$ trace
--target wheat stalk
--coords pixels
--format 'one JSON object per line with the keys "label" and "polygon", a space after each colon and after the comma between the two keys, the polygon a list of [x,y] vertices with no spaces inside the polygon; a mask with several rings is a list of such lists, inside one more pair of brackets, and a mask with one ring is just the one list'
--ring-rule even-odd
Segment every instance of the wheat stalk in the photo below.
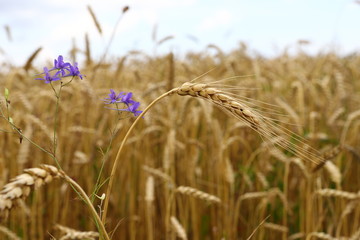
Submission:
{"label": "wheat stalk", "polygon": [[244,200],[248,199],[261,198],[267,197],[269,196],[269,192],[268,191],[265,191],[261,192],[252,192],[246,193],[240,196],[239,200]]}
{"label": "wheat stalk", "polygon": [[153,202],[155,198],[154,191],[154,177],[150,176],[147,179],[146,184],[146,188],[145,201],[149,203],[152,203]]}
{"label": "wheat stalk", "polygon": [[288,237],[288,240],[303,239],[303,238],[305,235],[306,234],[302,232],[298,232],[298,233],[293,234]]}
{"label": "wheat stalk", "polygon": [[360,239],[360,229],[358,229],[354,234],[353,233],[349,239],[350,240],[356,240]]}
{"label": "wheat stalk", "polygon": [[332,181],[339,185],[341,183],[342,177],[341,171],[339,169],[332,161],[327,161],[324,166],[324,167],[327,171],[328,172],[330,177]]}
{"label": "wheat stalk", "polygon": [[3,188],[0,193],[0,214],[7,216],[9,212],[16,204],[19,199],[23,199],[27,197],[30,193],[32,187],[38,188],[45,184],[49,183],[55,178],[64,177],[65,175],[63,171],[59,170],[55,167],[50,165],[42,165],[38,168],[33,168],[25,169],[23,174],[19,175],[11,180],[10,183],[6,184]]}
{"label": "wheat stalk", "polygon": [[267,222],[263,224],[264,227],[268,229],[274,230],[275,231],[287,233],[289,231],[288,227],[273,223]]}
{"label": "wheat stalk", "polygon": [[194,188],[186,186],[180,186],[178,187],[177,187],[176,191],[182,194],[187,195],[204,200],[214,203],[219,203],[221,202],[220,198],[219,198],[215,196],[204,192]]}
{"label": "wheat stalk", "polygon": [[99,233],[91,231],[80,231],[70,228],[58,224],[54,227],[59,230],[64,234],[59,240],[64,240],[71,239],[75,240],[76,239],[85,239],[94,240],[99,237]]}
{"label": "wheat stalk", "polygon": [[31,70],[29,69],[32,67],[32,63],[36,57],[42,49],[42,47],[39,47],[39,48],[35,50],[32,54],[27,60],[24,66],[23,67],[25,71]]}
{"label": "wheat stalk", "polygon": [[264,189],[270,188],[269,187],[269,183],[266,178],[264,174],[261,172],[256,172],[256,176],[259,181],[262,185]]}
{"label": "wheat stalk", "polygon": [[312,171],[315,172],[322,168],[327,162],[328,161],[332,159],[338,155],[343,149],[343,145],[341,144],[333,148],[328,151],[324,152],[322,155],[322,162],[317,165]]}
{"label": "wheat stalk", "polygon": [[347,118],[341,134],[341,143],[344,144],[346,139],[349,128],[351,124],[356,118],[360,117],[360,110],[357,110],[349,114]]}
{"label": "wheat stalk", "polygon": [[347,92],[345,84],[344,77],[341,72],[338,71],[335,73],[336,87],[337,85],[336,92],[338,94],[339,98],[340,101],[344,100],[347,96],[348,95]]}
{"label": "wheat stalk", "polygon": [[207,84],[199,83],[193,83],[187,82],[177,89],[176,93],[179,95],[184,96],[188,95],[194,97],[199,97],[210,100],[215,104],[229,111],[236,116],[243,120],[247,123],[252,127],[256,129],[259,127],[260,122],[256,114],[251,111],[247,106],[243,105],[222,91],[218,89],[209,87]]}
{"label": "wheat stalk", "polygon": [[[273,129],[275,129],[289,137],[292,133],[291,131],[269,123],[265,123],[264,118],[241,102],[232,97],[227,93],[215,88],[214,88],[207,84],[186,82],[182,86],[173,89],[163,94],[151,102],[135,120],[125,135],[116,155],[111,171],[109,179],[109,183],[107,189],[106,196],[110,196],[114,180],[115,173],[118,165],[121,153],[130,134],[136,125],[149,110],[157,103],[164,98],[176,93],[181,96],[199,97],[208,100],[244,122],[250,127],[266,138],[271,139],[278,136],[280,140],[277,145],[317,164],[319,163],[320,157],[307,150],[296,145],[279,136]],[[109,204],[109,198],[106,198],[104,204],[104,209],[102,217],[102,222],[105,223]],[[301,142],[298,138],[294,140]]]}
{"label": "wheat stalk", "polygon": [[[249,107],[242,101],[236,98],[232,97],[230,93],[211,86],[211,84],[187,82],[183,84],[183,85],[168,92],[170,94],[174,92],[181,96],[199,97],[210,101],[243,122],[248,126],[267,139],[272,139],[276,137],[281,138],[275,144],[295,154],[316,164],[319,164],[322,160],[321,156],[313,153],[310,151],[300,147],[282,137],[279,136],[279,133],[289,136],[294,135],[290,130],[270,122],[269,119],[264,117],[255,110]],[[294,141],[303,142],[306,140],[297,135]],[[297,116],[293,118],[299,123],[299,117]],[[310,145],[306,147],[311,149]],[[313,149],[317,153],[315,149]]]}
{"label": "wheat stalk", "polygon": [[90,14],[97,29],[101,36],[102,33],[102,29],[98,20],[97,19],[95,14],[90,5],[88,5],[87,8]]}
{"label": "wheat stalk", "polygon": [[306,238],[306,240],[310,240],[313,237],[320,238],[318,239],[331,240],[335,240],[337,239],[328,234],[323,232],[313,232],[309,234]]}
{"label": "wheat stalk", "polygon": [[339,107],[341,108],[335,109],[337,110],[333,112],[332,115],[331,114],[327,122],[328,125],[331,126],[335,123],[336,119],[337,119],[345,112],[345,108],[343,107]]}
{"label": "wheat stalk", "polygon": [[303,161],[299,158],[292,158],[291,161],[294,164],[300,169],[306,178],[309,178],[310,176]]}
{"label": "wheat stalk", "polygon": [[46,184],[51,182],[55,178],[62,178],[66,180],[77,192],[83,199],[87,205],[90,209],[100,228],[104,238],[107,240],[110,240],[105,228],[101,221],[101,220],[87,195],[80,185],[79,185],[62,171],[55,167],[50,165],[44,164],[37,168],[33,168],[25,169],[23,174],[19,175],[11,180],[10,182],[4,186],[0,192],[0,217],[7,217],[11,209],[16,205],[18,201],[25,198],[29,195],[31,191],[31,187],[38,188]]}
{"label": "wheat stalk", "polygon": [[231,186],[233,187],[235,180],[235,175],[231,162],[229,158],[226,158],[225,160],[225,164],[224,171],[225,179],[230,185]]}
{"label": "wheat stalk", "polygon": [[21,240],[21,238],[20,238],[13,232],[9,229],[3,226],[0,226],[0,232],[1,232],[6,235],[12,240]]}
{"label": "wheat stalk", "polygon": [[172,179],[169,175],[158,169],[152,168],[148,166],[144,165],[142,166],[143,170],[155,176],[160,178],[166,182],[167,182],[173,185],[174,184]]}
{"label": "wheat stalk", "polygon": [[349,200],[353,200],[358,199],[360,198],[360,192],[356,193],[348,192],[339,190],[331,189],[322,189],[315,192],[321,196],[328,197],[337,197],[344,198]]}
{"label": "wheat stalk", "polygon": [[187,240],[187,235],[185,230],[181,224],[179,222],[176,217],[172,216],[171,216],[170,220],[172,225],[174,229],[174,230],[180,239],[181,238],[183,240]]}

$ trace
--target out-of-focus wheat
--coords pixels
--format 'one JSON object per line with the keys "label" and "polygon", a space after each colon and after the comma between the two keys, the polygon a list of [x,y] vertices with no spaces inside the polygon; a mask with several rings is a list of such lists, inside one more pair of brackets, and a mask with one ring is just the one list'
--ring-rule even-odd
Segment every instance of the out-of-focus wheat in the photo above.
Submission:
{"label": "out-of-focus wheat", "polygon": [[217,197],[215,196],[204,192],[194,188],[186,186],[180,186],[178,187],[177,187],[176,191],[182,194],[191,196],[214,203],[219,203],[222,201]]}
{"label": "out-of-focus wheat", "polygon": [[0,211],[1,215],[7,216],[10,210],[15,206],[17,201],[20,199],[26,198],[30,193],[32,187],[38,188],[45,184],[49,183],[55,178],[64,177],[64,173],[60,170],[53,166],[49,165],[42,165],[38,168],[33,168],[25,169],[24,173],[14,178],[7,184],[3,187],[0,193]]}
{"label": "out-of-focus wheat", "polygon": [[56,227],[55,228],[59,230],[62,234],[61,238],[58,240],[65,240],[72,239],[70,240],[81,239],[85,239],[94,240],[98,238],[99,237],[99,233],[92,231],[80,231],[67,227],[66,227],[62,225],[58,224],[54,226]]}

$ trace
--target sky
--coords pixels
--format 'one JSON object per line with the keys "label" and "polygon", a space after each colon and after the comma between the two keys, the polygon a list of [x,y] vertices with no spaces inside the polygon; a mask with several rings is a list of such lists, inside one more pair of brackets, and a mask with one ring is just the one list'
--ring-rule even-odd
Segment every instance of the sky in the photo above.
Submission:
{"label": "sky", "polygon": [[[164,54],[171,51],[180,56],[189,51],[200,51],[205,50],[207,45],[213,44],[219,47],[224,51],[230,51],[238,47],[240,42],[246,43],[251,52],[271,57],[281,53],[286,49],[294,53],[299,50],[314,54],[318,52],[335,51],[342,55],[360,51],[360,1],[352,0],[218,0],[133,0],[126,1],[102,0],[34,0],[30,1],[22,0],[0,0],[0,63],[5,61],[20,65],[25,63],[28,57],[39,47],[43,47],[36,61],[52,60],[59,55],[69,56],[69,51],[74,41],[80,49],[84,49],[84,36],[86,32],[89,36],[93,58],[99,58],[104,52],[117,21],[121,15],[123,7],[129,6],[129,10],[122,16],[109,51],[109,55],[119,57],[132,50],[143,51],[151,55]],[[89,4],[93,10],[104,32],[99,34],[87,8]],[[158,46],[155,42],[171,35],[173,38]],[[5,26],[9,26],[11,33],[11,41],[6,33]],[[298,44],[298,40],[306,40],[310,43],[302,46]],[[156,28],[156,39],[154,40],[154,30]]]}

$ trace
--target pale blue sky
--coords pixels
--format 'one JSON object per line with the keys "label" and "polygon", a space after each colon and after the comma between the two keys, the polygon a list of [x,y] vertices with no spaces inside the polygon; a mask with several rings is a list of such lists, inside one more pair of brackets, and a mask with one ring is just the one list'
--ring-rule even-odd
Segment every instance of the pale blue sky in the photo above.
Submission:
{"label": "pale blue sky", "polygon": [[[59,53],[67,57],[73,38],[81,49],[84,45],[84,35],[86,31],[90,35],[94,57],[100,56],[104,49],[123,7],[128,4],[131,8],[124,16],[115,37],[110,54],[116,57],[130,50],[141,50],[153,54],[154,44],[151,37],[154,26],[158,26],[158,39],[171,35],[176,37],[157,48],[157,53],[166,53],[172,51],[179,55],[189,50],[202,50],[209,44],[214,44],[227,51],[237,47],[240,41],[244,41],[253,50],[268,56],[272,56],[283,51],[286,46],[292,51],[298,50],[297,40],[308,40],[312,44],[301,47],[306,51],[313,53],[317,51],[336,50],[340,53],[348,53],[360,50],[360,4],[352,0],[262,0],[181,0],[131,0],[126,1],[102,0],[64,0],[60,1],[48,0],[34,0],[30,1],[22,0],[0,0],[0,22],[2,29],[0,33],[0,50],[5,53],[0,53],[0,61],[9,60],[14,63],[22,64],[35,49],[40,46],[44,47],[37,61],[56,58]],[[99,35],[86,8],[88,4],[92,6],[104,31],[103,36]],[[10,25],[13,41],[8,41],[3,25]]]}

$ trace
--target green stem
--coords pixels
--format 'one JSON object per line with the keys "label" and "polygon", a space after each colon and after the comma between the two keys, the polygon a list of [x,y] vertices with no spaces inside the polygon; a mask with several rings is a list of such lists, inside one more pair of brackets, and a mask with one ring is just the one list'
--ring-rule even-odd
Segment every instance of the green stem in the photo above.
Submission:
{"label": "green stem", "polygon": [[152,106],[162,99],[172,94],[177,91],[177,88],[174,88],[155,99],[152,103],[150,103],[147,107],[136,119],[130,127],[125,136],[118,150],[116,157],[114,161],[109,179],[109,184],[107,188],[105,201],[104,204],[104,208],[102,218],[102,223],[105,224],[108,208],[109,201],[115,174],[117,167],[119,163],[120,155],[125,144],[130,134],[134,128],[135,126],[139,121]]}
{"label": "green stem", "polygon": [[[57,141],[57,139],[56,134],[58,126],[58,119],[59,107],[61,95],[61,91],[63,86],[63,83],[61,83],[60,88],[58,94],[56,91],[51,82],[50,83],[51,87],[52,87],[56,97],[57,98],[56,105],[54,120],[54,124],[53,139],[53,154],[56,159]],[[57,164],[59,165],[58,161]]]}
{"label": "green stem", "polygon": [[101,219],[97,213],[97,212],[93,205],[91,201],[85,192],[81,187],[79,184],[69,177],[70,176],[65,175],[65,180],[68,181],[69,184],[76,189],[79,195],[81,195],[82,198],[91,211],[92,214],[95,219],[97,224],[101,231],[100,232],[104,238],[106,240],[110,240],[110,238],[107,233],[104,225],[101,220]]}

